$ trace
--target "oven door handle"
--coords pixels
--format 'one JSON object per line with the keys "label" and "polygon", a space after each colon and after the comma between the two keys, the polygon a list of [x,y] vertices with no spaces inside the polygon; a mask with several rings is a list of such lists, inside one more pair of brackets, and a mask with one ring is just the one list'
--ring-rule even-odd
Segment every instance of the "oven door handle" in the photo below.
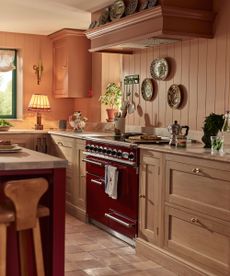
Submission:
{"label": "oven door handle", "polygon": [[133,226],[133,224],[127,223],[111,215],[112,214],[105,213],[105,217],[106,217],[124,226],[128,228],[134,227]]}
{"label": "oven door handle", "polygon": [[103,167],[104,165],[105,164],[96,161],[84,158],[83,157],[82,161],[88,163],[96,165]]}
{"label": "oven door handle", "polygon": [[91,179],[91,182],[98,185],[102,185],[104,183],[102,181],[94,180],[96,179]]}

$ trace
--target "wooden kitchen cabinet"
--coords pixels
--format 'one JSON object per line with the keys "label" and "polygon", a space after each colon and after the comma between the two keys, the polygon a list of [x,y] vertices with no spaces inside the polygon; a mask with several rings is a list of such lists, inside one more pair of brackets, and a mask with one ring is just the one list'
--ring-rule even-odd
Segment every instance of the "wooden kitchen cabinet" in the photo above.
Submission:
{"label": "wooden kitchen cabinet", "polygon": [[143,239],[153,244],[157,244],[159,240],[159,202],[159,192],[161,181],[160,169],[161,159],[161,154],[146,150],[142,150],[140,156],[140,173],[139,196],[139,223],[138,236]]}
{"label": "wooden kitchen cabinet", "polygon": [[51,154],[64,159],[68,160],[68,164],[66,172],[66,210],[71,214],[81,220],[86,221],[86,188],[85,179],[86,175],[85,168],[85,163],[82,161],[83,155],[82,153],[85,148],[85,141],[76,138],[66,137],[58,135],[51,134],[52,145],[51,147],[52,149],[50,153]]}
{"label": "wooden kitchen cabinet", "polygon": [[76,98],[87,97],[91,89],[92,89],[91,84],[92,59],[91,55],[88,50],[90,47],[90,41],[86,37],[83,31],[79,30],[69,29],[64,29],[62,30],[50,35],[53,42],[53,93],[56,98]]}
{"label": "wooden kitchen cabinet", "polygon": [[[136,246],[137,254],[145,256],[162,265],[171,269],[180,275],[199,276],[205,275],[214,276],[225,276],[230,275],[230,206],[229,202],[230,194],[230,180],[229,163],[210,160],[188,156],[182,156],[174,154],[162,153],[161,162],[157,162],[159,153],[153,151],[141,150],[141,164],[140,193],[141,197],[139,202],[140,210],[140,228]],[[157,237],[153,217],[156,217],[158,213],[158,221],[159,237]],[[158,202],[154,197],[154,187],[158,180]],[[152,205],[145,202],[146,199],[152,201]],[[160,167],[160,174],[157,176],[157,168]]]}

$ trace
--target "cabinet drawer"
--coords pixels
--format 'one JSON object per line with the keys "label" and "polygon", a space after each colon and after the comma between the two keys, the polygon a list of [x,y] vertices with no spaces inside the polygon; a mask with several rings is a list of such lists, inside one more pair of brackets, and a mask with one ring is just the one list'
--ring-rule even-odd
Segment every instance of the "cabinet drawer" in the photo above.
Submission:
{"label": "cabinet drawer", "polygon": [[215,275],[230,275],[230,268],[229,264],[230,256],[230,224],[209,219],[201,215],[194,214],[193,212],[187,212],[176,209],[170,207],[166,207],[165,212],[166,219],[165,246],[168,250],[178,255],[196,263],[214,272],[215,270]]}
{"label": "cabinet drawer", "polygon": [[61,146],[68,148],[72,148],[73,146],[74,139],[72,138],[56,135],[51,135],[51,137],[53,141],[56,145]]}
{"label": "cabinet drawer", "polygon": [[215,167],[216,162],[211,162],[205,161],[201,163],[200,159],[198,165],[195,159],[180,158],[180,163],[178,157],[173,160],[166,160],[166,201],[175,204],[207,214],[212,214],[212,216],[218,217],[224,220],[230,221],[230,172],[228,171],[221,170]]}

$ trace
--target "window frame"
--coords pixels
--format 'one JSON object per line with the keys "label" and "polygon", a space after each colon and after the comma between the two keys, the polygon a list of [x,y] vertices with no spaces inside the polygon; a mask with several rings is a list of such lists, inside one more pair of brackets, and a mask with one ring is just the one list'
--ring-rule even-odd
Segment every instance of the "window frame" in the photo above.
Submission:
{"label": "window frame", "polygon": [[0,50],[7,50],[14,51],[15,53],[14,61],[13,64],[15,65],[16,69],[12,70],[12,114],[5,115],[1,115],[0,113],[0,119],[17,119],[17,49],[4,48],[0,48]]}

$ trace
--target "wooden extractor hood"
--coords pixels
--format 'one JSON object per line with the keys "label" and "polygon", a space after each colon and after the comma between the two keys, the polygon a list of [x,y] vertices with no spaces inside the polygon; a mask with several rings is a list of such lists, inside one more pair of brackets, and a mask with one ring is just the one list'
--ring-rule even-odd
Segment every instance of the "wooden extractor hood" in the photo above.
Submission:
{"label": "wooden extractor hood", "polygon": [[153,46],[157,44],[164,44],[172,43],[178,40],[183,40],[197,37],[208,38],[213,38],[213,24],[215,17],[215,13],[212,9],[213,4],[213,0],[159,0],[159,5],[153,8],[149,9],[124,17],[120,19],[95,28],[91,30],[86,31],[86,35],[91,41],[91,52],[128,52],[134,48],[144,48]]}

